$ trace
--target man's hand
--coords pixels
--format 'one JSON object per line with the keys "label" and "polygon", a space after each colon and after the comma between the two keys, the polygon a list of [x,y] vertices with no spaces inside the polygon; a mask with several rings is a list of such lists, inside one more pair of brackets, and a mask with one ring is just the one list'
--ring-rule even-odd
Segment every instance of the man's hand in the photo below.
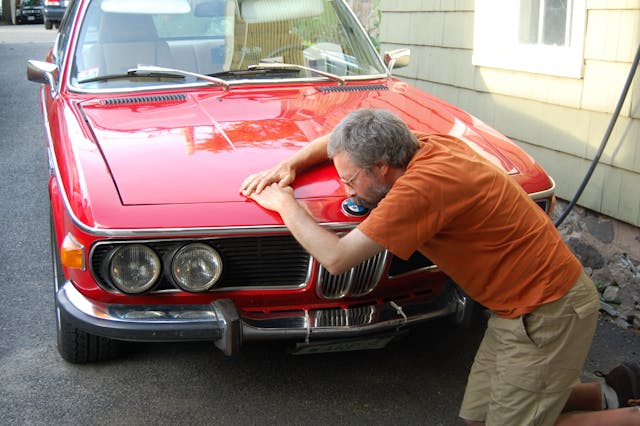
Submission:
{"label": "man's hand", "polygon": [[277,183],[273,183],[258,191],[258,190],[251,192],[247,196],[257,202],[261,206],[266,209],[277,212],[281,214],[287,206],[291,206],[291,202],[298,204],[294,197],[294,192],[292,188],[288,186],[284,187],[281,186]]}
{"label": "man's hand", "polygon": [[248,197],[253,193],[259,194],[269,185],[276,183],[281,187],[286,187],[291,185],[296,178],[296,174],[316,165],[328,160],[327,151],[327,147],[329,136],[328,134],[315,139],[303,148],[298,151],[272,168],[250,175],[244,181],[241,186],[240,191],[244,196]]}
{"label": "man's hand", "polygon": [[281,187],[276,183],[272,183],[260,192],[252,192],[248,197],[254,200],[264,208],[278,213],[297,241],[319,262],[332,274],[339,274],[344,272],[381,251],[383,248],[356,228],[341,238],[334,232],[319,226],[306,210],[294,197],[294,193],[292,187]]}
{"label": "man's hand", "polygon": [[[293,183],[296,175],[295,170],[285,163],[282,163],[269,169],[248,176],[243,182],[241,186],[240,191],[244,196],[252,198],[251,194],[261,194],[265,188],[274,183],[278,184],[281,187],[287,187]],[[260,205],[262,204],[256,199]]]}

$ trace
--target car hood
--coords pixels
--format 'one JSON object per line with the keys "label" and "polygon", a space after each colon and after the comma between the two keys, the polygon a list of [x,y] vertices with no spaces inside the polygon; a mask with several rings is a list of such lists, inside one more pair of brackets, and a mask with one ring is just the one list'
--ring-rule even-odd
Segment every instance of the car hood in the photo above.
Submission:
{"label": "car hood", "polygon": [[[359,84],[341,87],[329,86],[331,91],[309,85],[290,89],[256,88],[249,90],[235,89],[225,92],[217,90],[206,93],[186,92],[158,95],[124,95],[96,98],[82,102],[80,106],[110,173],[123,205],[187,204],[246,201],[239,193],[240,184],[250,174],[272,166],[317,137],[329,132],[349,112],[362,107],[387,108],[398,114],[414,129],[429,132],[453,134],[462,138],[497,165],[514,175],[519,172],[512,161],[498,151],[494,145],[473,128],[473,118],[401,82],[392,80],[381,84]],[[344,196],[343,189],[333,167],[324,167],[306,174],[296,181],[296,197],[301,198]]]}

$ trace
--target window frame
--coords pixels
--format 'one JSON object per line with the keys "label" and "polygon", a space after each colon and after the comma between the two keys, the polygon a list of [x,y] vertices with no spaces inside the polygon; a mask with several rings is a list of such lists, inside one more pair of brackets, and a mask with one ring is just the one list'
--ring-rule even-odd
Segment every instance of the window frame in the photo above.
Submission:
{"label": "window frame", "polygon": [[[520,27],[520,0],[475,0],[473,53],[472,60],[473,65],[572,78],[582,78],[584,69],[584,45],[586,29],[586,0],[567,0],[571,7],[570,15],[571,25],[570,33],[567,37],[570,43],[565,46],[555,46],[540,44],[524,44],[519,41]],[[496,26],[497,21],[502,24]]]}

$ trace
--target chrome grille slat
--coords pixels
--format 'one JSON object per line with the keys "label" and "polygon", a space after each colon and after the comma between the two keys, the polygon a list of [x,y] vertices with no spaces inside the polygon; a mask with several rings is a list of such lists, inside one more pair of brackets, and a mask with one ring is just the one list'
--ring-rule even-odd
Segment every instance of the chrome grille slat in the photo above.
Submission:
{"label": "chrome grille slat", "polygon": [[357,276],[352,287],[351,294],[354,296],[361,296],[372,291],[375,286],[380,279],[382,272],[386,262],[387,252],[384,251],[364,262],[364,264],[357,271]]}
{"label": "chrome grille slat", "polygon": [[329,273],[324,267],[320,266],[319,270],[317,290],[319,296],[328,299],[338,299],[348,296],[352,296],[356,297],[364,295],[372,291],[380,280],[383,272],[388,254],[388,251],[383,251],[346,272],[337,276]]}
{"label": "chrome grille slat", "polygon": [[374,319],[375,308],[372,306],[360,306],[346,309],[339,309],[341,308],[321,310],[317,312],[313,323],[313,327],[337,327],[358,326],[372,323]]}
{"label": "chrome grille slat", "polygon": [[350,287],[350,277],[352,276],[352,272],[350,271],[346,273],[338,275],[332,275],[321,266],[320,267],[318,282],[318,286],[325,298],[330,298],[332,299],[344,297],[348,292]]}

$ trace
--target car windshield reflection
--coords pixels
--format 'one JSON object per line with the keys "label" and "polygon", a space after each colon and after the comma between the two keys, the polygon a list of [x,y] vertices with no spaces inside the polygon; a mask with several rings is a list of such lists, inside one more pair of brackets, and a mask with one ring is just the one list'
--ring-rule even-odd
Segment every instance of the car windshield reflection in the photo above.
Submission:
{"label": "car windshield reflection", "polygon": [[[386,69],[361,27],[341,2],[321,0],[301,0],[294,2],[282,0],[98,0],[90,3],[86,12],[75,51],[70,83],[78,89],[110,89],[182,84],[186,81],[207,84],[203,79],[181,80],[160,75],[141,78],[108,78],[108,76],[126,76],[128,71],[137,67],[141,64],[180,70],[199,75],[222,76],[231,83],[251,79],[265,80],[310,78],[341,83],[350,79],[376,78],[386,74]],[[260,67],[264,72],[256,72]]]}

